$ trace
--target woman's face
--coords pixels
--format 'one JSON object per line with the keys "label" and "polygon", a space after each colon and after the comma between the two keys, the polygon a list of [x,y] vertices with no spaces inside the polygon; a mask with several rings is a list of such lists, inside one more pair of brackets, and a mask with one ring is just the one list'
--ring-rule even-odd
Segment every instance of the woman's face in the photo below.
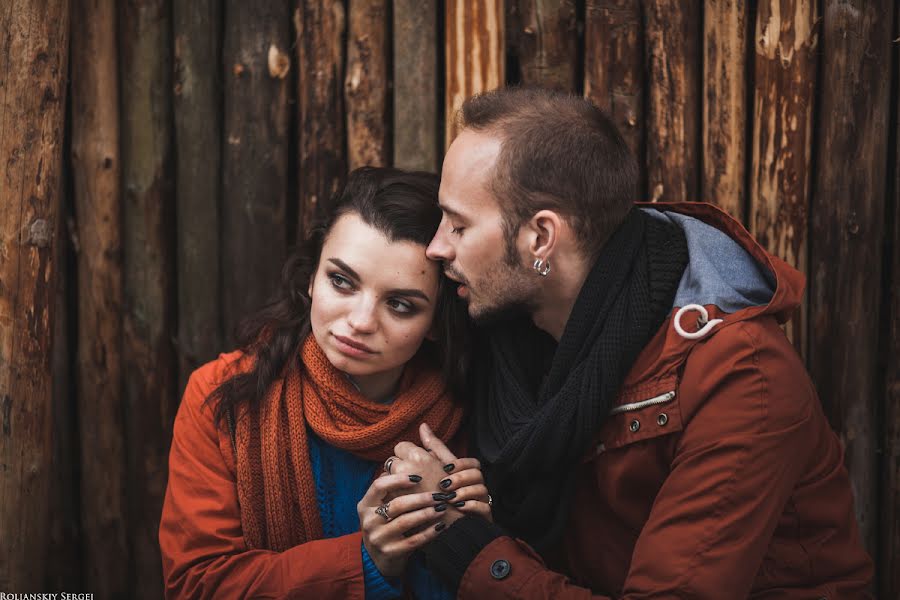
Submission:
{"label": "woman's face", "polygon": [[432,326],[438,294],[439,265],[425,257],[425,246],[407,241],[390,241],[380,232],[367,224],[354,212],[339,217],[324,241],[317,268],[310,284],[312,334],[332,364],[353,377],[365,394],[367,389],[383,390],[392,388],[405,365],[416,353]]}

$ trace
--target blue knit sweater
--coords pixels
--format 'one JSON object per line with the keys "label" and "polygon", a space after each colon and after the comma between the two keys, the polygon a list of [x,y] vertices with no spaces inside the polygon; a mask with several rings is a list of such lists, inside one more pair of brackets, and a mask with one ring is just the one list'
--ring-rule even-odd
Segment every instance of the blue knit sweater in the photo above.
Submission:
{"label": "blue knit sweater", "polygon": [[[349,452],[325,443],[307,428],[309,443],[310,459],[315,481],[317,499],[325,539],[353,533],[359,529],[357,504],[364,495],[381,465],[359,458]],[[403,593],[403,581],[399,578],[385,578],[379,571],[362,544],[361,551],[367,600],[385,600],[402,597]],[[420,557],[414,557],[407,570],[407,582],[415,598],[423,600],[442,600],[454,598],[452,594],[426,570]]]}

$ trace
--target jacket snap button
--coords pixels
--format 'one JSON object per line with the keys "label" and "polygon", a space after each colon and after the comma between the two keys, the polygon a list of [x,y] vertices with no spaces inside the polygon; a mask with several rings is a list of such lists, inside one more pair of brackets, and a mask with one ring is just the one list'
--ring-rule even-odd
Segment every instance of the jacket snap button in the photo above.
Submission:
{"label": "jacket snap button", "polygon": [[498,559],[493,562],[491,566],[491,574],[493,578],[500,580],[506,578],[509,574],[511,570],[511,567],[509,562],[503,559]]}
{"label": "jacket snap button", "polygon": [[661,413],[657,418],[657,422],[659,426],[664,426],[666,425],[668,421],[668,417],[666,413]]}
{"label": "jacket snap button", "polygon": [[639,420],[636,419],[630,422],[629,428],[631,432],[636,432],[640,429],[640,424]]}

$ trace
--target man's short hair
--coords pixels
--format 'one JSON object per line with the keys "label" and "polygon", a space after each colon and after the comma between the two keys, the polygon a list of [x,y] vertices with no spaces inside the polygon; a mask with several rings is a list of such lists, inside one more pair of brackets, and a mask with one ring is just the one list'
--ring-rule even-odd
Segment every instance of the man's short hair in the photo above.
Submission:
{"label": "man's short hair", "polygon": [[464,128],[497,135],[501,140],[501,148],[492,178],[491,190],[501,206],[507,236],[508,251],[514,249],[514,238],[520,226],[541,209],[558,211],[574,229],[580,249],[594,259],[614,230],[620,225],[634,201],[638,186],[638,164],[613,123],[605,113],[584,98],[547,89],[515,87],[500,89],[474,96],[465,101],[461,108],[460,125]]}

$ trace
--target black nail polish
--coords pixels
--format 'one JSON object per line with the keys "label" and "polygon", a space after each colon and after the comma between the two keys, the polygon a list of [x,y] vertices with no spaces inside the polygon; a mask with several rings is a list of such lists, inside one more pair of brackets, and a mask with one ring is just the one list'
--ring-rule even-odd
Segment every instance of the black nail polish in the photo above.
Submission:
{"label": "black nail polish", "polygon": [[446,503],[442,503],[435,506],[434,509],[437,512],[442,512],[446,510],[448,506]]}
{"label": "black nail polish", "polygon": [[443,470],[448,473],[452,472],[455,468],[455,464],[451,463],[450,463],[443,466]]}
{"label": "black nail polish", "polygon": [[445,499],[449,501],[455,498],[458,492],[452,491],[444,494]]}
{"label": "black nail polish", "polygon": [[435,525],[435,531],[441,531],[446,527],[445,523],[441,522],[439,522],[439,523]]}
{"label": "black nail polish", "polygon": [[446,488],[450,486],[452,482],[449,478],[443,480],[439,483],[440,487],[445,489]]}
{"label": "black nail polish", "polygon": [[465,501],[459,501],[454,503],[453,502],[453,506],[458,508],[463,506],[465,505]]}
{"label": "black nail polish", "polygon": [[418,475],[409,475],[409,480],[412,482],[417,483],[422,481],[422,477]]}
{"label": "black nail polish", "polygon": [[432,497],[434,501],[445,501],[449,499],[446,494],[442,493],[434,493],[433,492]]}

